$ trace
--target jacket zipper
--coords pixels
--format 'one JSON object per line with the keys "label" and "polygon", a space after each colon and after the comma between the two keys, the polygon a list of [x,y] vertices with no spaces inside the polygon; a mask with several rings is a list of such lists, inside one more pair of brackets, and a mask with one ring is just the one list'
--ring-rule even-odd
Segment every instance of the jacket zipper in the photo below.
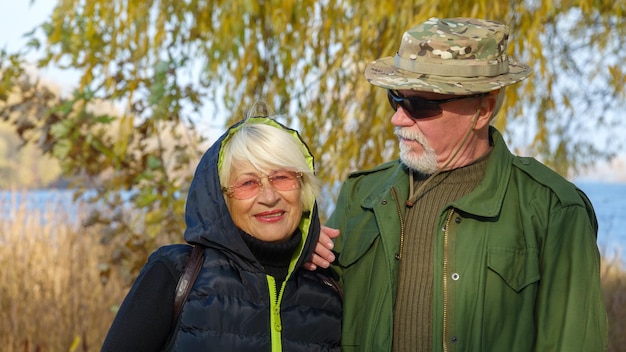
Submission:
{"label": "jacket zipper", "polygon": [[447,317],[447,312],[448,294],[447,290],[448,262],[448,234],[450,222],[454,213],[454,209],[450,209],[444,228],[443,247],[444,245],[443,252],[443,338],[443,351],[447,352],[447,324],[448,326]]}
{"label": "jacket zipper", "polygon": [[272,351],[282,351],[282,321],[280,313],[280,302],[282,298],[283,289],[285,285],[285,280],[282,284],[279,292],[276,291],[276,286],[275,279],[267,274],[267,279],[269,287],[270,301],[270,321],[271,341]]}
{"label": "jacket zipper", "polygon": [[399,251],[398,255],[397,260],[400,260],[402,257],[404,242],[405,231],[404,220],[402,214],[398,196],[395,188],[391,186],[391,190],[396,203],[396,208],[398,215],[398,216],[400,223],[401,231],[400,238]]}

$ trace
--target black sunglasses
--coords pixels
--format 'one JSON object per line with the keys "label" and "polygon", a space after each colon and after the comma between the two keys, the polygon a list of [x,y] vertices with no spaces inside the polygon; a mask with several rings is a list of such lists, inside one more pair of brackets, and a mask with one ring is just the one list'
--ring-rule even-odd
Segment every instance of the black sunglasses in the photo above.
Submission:
{"label": "black sunglasses", "polygon": [[464,95],[446,99],[436,100],[430,100],[417,97],[403,97],[398,95],[395,91],[388,89],[387,91],[387,95],[390,105],[397,112],[398,106],[402,107],[412,119],[421,119],[440,115],[442,111],[440,104],[446,103],[459,100],[482,97],[489,93],[482,93],[470,95]]}

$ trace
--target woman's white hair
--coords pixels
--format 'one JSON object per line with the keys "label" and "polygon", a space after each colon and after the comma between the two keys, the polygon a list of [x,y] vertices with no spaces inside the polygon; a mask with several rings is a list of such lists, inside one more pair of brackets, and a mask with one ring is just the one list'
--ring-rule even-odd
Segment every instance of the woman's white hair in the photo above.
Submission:
{"label": "woman's white hair", "polygon": [[288,170],[302,173],[301,190],[301,200],[304,209],[311,210],[316,196],[320,193],[321,182],[315,175],[307,160],[308,152],[305,145],[293,134],[282,128],[264,123],[259,120],[248,118],[240,125],[234,133],[227,138],[222,147],[222,158],[219,171],[220,185],[225,187],[230,179],[232,170],[247,163],[262,172],[269,172],[273,170]]}

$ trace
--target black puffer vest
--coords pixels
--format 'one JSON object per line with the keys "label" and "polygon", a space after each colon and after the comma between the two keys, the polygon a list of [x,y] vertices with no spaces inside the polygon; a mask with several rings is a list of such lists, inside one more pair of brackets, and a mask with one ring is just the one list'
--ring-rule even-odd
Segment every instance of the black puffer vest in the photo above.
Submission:
{"label": "black puffer vest", "polygon": [[[341,333],[341,298],[330,279],[324,275],[301,269],[292,275],[287,281],[280,300],[280,306],[276,306],[279,312],[272,312],[271,301],[277,298],[265,274],[260,271],[249,271],[238,265],[218,251],[210,248],[205,250],[205,261],[184,308],[174,337],[168,349],[174,351],[276,351],[279,346],[284,351],[339,351],[339,344]],[[190,246],[180,245],[172,245],[160,248],[156,254],[178,259],[176,266],[182,271]],[[280,344],[271,339],[280,339]]]}

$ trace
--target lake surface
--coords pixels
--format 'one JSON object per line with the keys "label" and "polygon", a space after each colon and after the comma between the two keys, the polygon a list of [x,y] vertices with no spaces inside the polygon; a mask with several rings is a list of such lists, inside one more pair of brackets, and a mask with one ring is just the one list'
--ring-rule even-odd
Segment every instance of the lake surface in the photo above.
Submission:
{"label": "lake surface", "polygon": [[[18,218],[18,214],[27,214],[28,222],[38,218],[42,224],[50,224],[56,221],[68,223],[74,225],[79,225],[85,209],[87,205],[86,203],[74,200],[72,191],[67,190],[45,189],[40,190],[14,191],[0,190],[0,219],[6,221],[14,221]],[[51,217],[56,215],[56,219]]]}
{"label": "lake surface", "polygon": [[[576,181],[577,186],[585,192],[593,203],[599,223],[598,244],[601,252],[606,258],[621,257],[626,265],[626,183],[606,183],[586,181]],[[21,207],[29,210],[30,215],[41,216],[42,221],[48,222],[52,220],[44,217],[50,214],[49,209],[58,209],[59,214],[69,214],[78,225],[80,220],[77,214],[82,213],[86,216],[85,203],[73,201],[72,191],[62,190],[37,190],[25,192],[0,191],[0,217],[5,220],[14,218],[17,210]]]}

